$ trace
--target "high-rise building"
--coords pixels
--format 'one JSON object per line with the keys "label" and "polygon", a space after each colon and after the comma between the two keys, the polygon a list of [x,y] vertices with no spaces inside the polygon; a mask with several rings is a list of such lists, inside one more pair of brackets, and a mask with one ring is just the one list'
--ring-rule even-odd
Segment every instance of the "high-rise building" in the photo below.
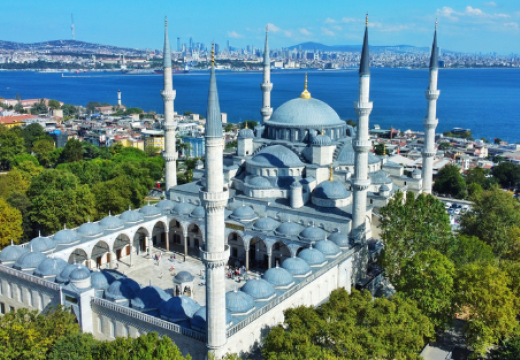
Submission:
{"label": "high-rise building", "polygon": [[181,47],[180,37],[177,37],[177,52],[181,52],[182,48]]}

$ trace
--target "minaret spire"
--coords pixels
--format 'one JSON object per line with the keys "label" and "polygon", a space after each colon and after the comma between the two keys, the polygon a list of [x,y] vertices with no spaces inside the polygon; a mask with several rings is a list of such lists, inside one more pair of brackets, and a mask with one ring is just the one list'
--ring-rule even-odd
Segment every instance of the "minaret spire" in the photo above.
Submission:
{"label": "minaret spire", "polygon": [[436,105],[440,92],[437,88],[438,72],[438,58],[437,35],[437,21],[436,21],[430,61],[429,86],[425,93],[426,98],[428,101],[427,110],[427,114],[423,121],[425,132],[425,139],[422,154],[423,159],[422,168],[422,190],[424,193],[431,194],[432,190],[433,160],[436,153],[435,142],[435,130],[439,121],[436,117]]}
{"label": "minaret spire", "polygon": [[263,83],[261,83],[261,88],[263,95],[263,102],[262,107],[260,110],[262,117],[262,121],[264,122],[269,120],[272,114],[273,110],[271,107],[271,99],[270,95],[273,85],[270,81],[270,59],[269,55],[268,34],[268,26],[266,26],[266,33],[264,51],[264,56]]}

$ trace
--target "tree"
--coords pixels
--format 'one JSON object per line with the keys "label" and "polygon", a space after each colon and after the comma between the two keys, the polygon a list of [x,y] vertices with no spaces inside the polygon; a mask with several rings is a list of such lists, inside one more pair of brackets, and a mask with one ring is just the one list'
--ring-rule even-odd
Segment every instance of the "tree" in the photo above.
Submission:
{"label": "tree", "polygon": [[42,114],[47,114],[48,112],[48,108],[44,99],[40,99],[37,103],[33,104],[33,106],[31,109],[31,114],[35,115]]}
{"label": "tree", "polygon": [[438,193],[444,194],[448,194],[456,198],[461,199],[467,197],[466,188],[466,184],[464,179],[460,173],[460,168],[455,165],[447,165],[442,169],[440,170],[437,178],[434,184],[433,190]]}
{"label": "tree", "polygon": [[70,104],[65,104],[61,107],[62,109],[65,117],[66,116],[72,116],[76,114],[77,112],[77,110],[75,106]]}
{"label": "tree", "polygon": [[238,144],[237,145],[237,140],[233,140],[235,141],[231,141],[227,143],[226,144],[225,148],[228,149],[236,148]]}
{"label": "tree", "polygon": [[347,125],[351,126],[355,128],[357,125],[357,124],[353,119],[349,119],[346,121]]}
{"label": "tree", "polygon": [[60,109],[61,107],[61,105],[59,101],[53,99],[49,99],[47,103],[48,107],[54,110],[56,109]]}
{"label": "tree", "polygon": [[499,343],[499,346],[491,350],[490,355],[491,360],[516,360],[520,359],[520,336],[517,335]]}
{"label": "tree", "polygon": [[381,156],[385,154],[386,152],[386,145],[384,144],[378,144],[374,146],[374,150],[375,154]]}
{"label": "tree", "polygon": [[491,262],[495,258],[491,247],[487,244],[475,236],[459,235],[456,239],[454,250],[450,256],[450,260],[458,267],[464,266],[471,263],[478,262]]}
{"label": "tree", "polygon": [[125,110],[124,115],[138,114],[142,114],[144,112],[141,108],[137,107],[132,107],[134,108],[129,108]]}
{"label": "tree", "polygon": [[225,126],[225,132],[231,132],[233,129],[233,124],[229,123]]}
{"label": "tree", "polygon": [[11,164],[12,167],[20,167],[23,162],[29,162],[33,164],[34,166],[39,167],[39,163],[37,158],[29,154],[20,154],[15,156]]}
{"label": "tree", "polygon": [[161,152],[161,149],[152,145],[149,145],[145,147],[145,152],[147,155],[147,156],[151,157],[155,156]]}
{"label": "tree", "polygon": [[22,131],[22,135],[24,139],[26,148],[29,152],[32,150],[34,143],[40,140],[45,139],[51,139],[46,133],[44,129],[39,123],[33,123],[26,126]]}
{"label": "tree", "polygon": [[438,149],[441,150],[447,150],[451,148],[452,147],[451,143],[447,142],[441,142],[443,143],[439,144]]}
{"label": "tree", "polygon": [[21,227],[23,232],[20,238],[20,243],[25,243],[31,240],[34,236],[34,230],[30,219],[29,212],[31,203],[29,199],[23,194],[18,192],[11,192],[7,199],[7,203],[13,208],[18,210],[22,215],[22,222]]}
{"label": "tree", "polygon": [[515,187],[520,187],[520,166],[508,161],[505,161],[500,163],[492,169],[492,173],[494,177],[495,177],[502,187],[507,188],[514,186]]}
{"label": "tree", "polygon": [[7,170],[11,168],[11,163],[16,155],[22,154],[25,150],[24,141],[23,137],[21,136],[20,129],[12,128],[7,130],[4,126],[0,126],[0,167]]}
{"label": "tree", "polygon": [[381,232],[381,238],[384,243],[384,249],[381,258],[381,264],[385,269],[385,274],[393,284],[399,276],[404,262],[418,252],[432,250],[436,250],[447,257],[453,251],[454,239],[451,229],[449,217],[444,208],[444,204],[431,195],[420,194],[416,199],[412,192],[407,192],[405,200],[403,192],[398,191],[385,207],[381,208],[380,213],[382,217],[380,224]]}
{"label": "tree", "polygon": [[498,138],[494,138],[494,144],[500,144],[502,141],[502,139]]}
{"label": "tree", "polygon": [[18,113],[23,114],[26,112],[23,106],[19,101],[14,107],[14,111]]}
{"label": "tree", "polygon": [[508,287],[506,274],[492,265],[483,263],[471,263],[459,269],[455,278],[455,295],[454,299],[459,312],[467,316],[467,320],[464,331],[467,344],[473,347],[478,355],[484,355],[488,347],[502,339],[513,335],[517,324],[516,317],[518,305],[518,300]]}
{"label": "tree", "polygon": [[51,158],[51,154],[54,149],[54,141],[50,141],[46,139],[42,139],[35,142],[32,148],[32,152],[36,154],[37,158],[41,165],[45,167],[49,167],[52,165]]}
{"label": "tree", "polygon": [[83,149],[82,144],[79,140],[75,139],[69,139],[66,144],[61,155],[62,158],[62,162],[68,162],[81,161],[83,158]]}
{"label": "tree", "polygon": [[189,116],[193,114],[193,112],[189,111],[185,111],[184,114],[184,116]]}
{"label": "tree", "polygon": [[124,212],[131,204],[140,203],[141,198],[132,198],[136,193],[132,191],[132,181],[125,175],[120,175],[120,176],[105,182],[100,183],[93,186],[92,191],[95,197],[96,209],[100,217],[104,217],[110,212],[114,214],[118,214]]}
{"label": "tree", "polygon": [[22,226],[22,216],[19,210],[10,206],[3,198],[0,198],[0,249],[8,245],[13,241],[17,244],[23,233]]}
{"label": "tree", "polygon": [[72,334],[68,334],[58,339],[57,340],[46,358],[49,360],[94,360],[96,356],[96,352],[95,348],[98,343],[91,333],[74,333]]}
{"label": "tree", "polygon": [[430,319],[436,328],[443,328],[450,325],[453,315],[452,309],[453,289],[453,283],[455,275],[455,267],[451,261],[445,256],[435,250],[428,250],[430,251],[419,252],[405,262],[401,272],[401,275],[395,285],[396,290],[403,292],[407,298],[415,300],[419,309]]}

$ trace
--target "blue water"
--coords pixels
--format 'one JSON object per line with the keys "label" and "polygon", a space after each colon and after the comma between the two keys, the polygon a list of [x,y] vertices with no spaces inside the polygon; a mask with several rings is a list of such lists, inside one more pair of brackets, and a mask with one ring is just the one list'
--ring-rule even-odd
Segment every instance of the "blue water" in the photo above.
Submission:
{"label": "blue water", "polygon": [[[497,137],[510,142],[520,142],[520,69],[469,69],[465,70],[441,70],[439,76],[439,87],[441,94],[438,103],[439,132],[450,130],[454,127],[471,128],[475,138],[485,137],[491,139]],[[162,76],[102,76],[103,74],[91,74],[101,77],[76,77],[62,78],[60,74],[42,74],[31,72],[0,72],[0,97],[13,98],[18,94],[25,98],[53,98],[67,103],[83,105],[90,101],[108,102],[114,105],[117,101],[116,91],[121,88],[123,103],[128,107],[138,107],[163,114],[163,107],[160,91],[162,87]],[[370,118],[371,129],[377,123],[383,128],[422,130],[422,121],[426,111],[424,92],[428,85],[428,70],[387,69],[372,69],[371,98],[374,102],[374,108]],[[235,122],[260,118],[261,95],[260,86],[262,79],[261,73],[217,72],[221,111],[228,113],[228,121]],[[343,119],[355,118],[353,103],[357,96],[358,86],[358,76],[356,71],[314,71],[309,73],[309,90],[313,96],[327,103],[334,108]],[[205,115],[209,77],[207,73],[203,74],[193,73],[189,75],[174,75],[173,80],[176,91],[175,110],[180,113],[188,110]],[[304,75],[302,71],[276,72],[272,73],[273,90],[272,95],[272,105],[275,109],[284,102],[299,96],[303,88]]]}

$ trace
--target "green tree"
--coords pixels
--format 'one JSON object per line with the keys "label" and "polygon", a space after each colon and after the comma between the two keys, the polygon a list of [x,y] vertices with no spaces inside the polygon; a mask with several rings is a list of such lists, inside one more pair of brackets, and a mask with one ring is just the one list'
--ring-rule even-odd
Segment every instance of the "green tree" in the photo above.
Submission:
{"label": "green tree", "polygon": [[36,167],[39,167],[39,162],[37,158],[29,154],[19,154],[14,157],[12,162],[11,165],[13,167],[20,167],[20,165],[24,162],[29,162],[33,163]]}
{"label": "green tree", "polygon": [[491,173],[490,171],[479,167],[473,169],[469,169],[466,173],[466,182],[468,186],[472,184],[477,184],[481,186],[483,190],[489,190],[493,184],[498,183],[494,177],[488,177]]}
{"label": "green tree", "polygon": [[21,154],[25,151],[24,140],[22,136],[21,137],[20,129],[12,128],[7,130],[4,126],[0,126],[0,167],[7,170],[11,168],[11,163],[17,155]]}
{"label": "green tree", "polygon": [[374,146],[374,150],[375,154],[381,156],[386,153],[386,145],[384,144],[378,144]]}
{"label": "green tree", "polygon": [[500,144],[502,141],[502,139],[498,138],[494,138],[494,143],[496,144]]}
{"label": "green tree", "polygon": [[231,132],[233,129],[233,124],[229,123],[225,126],[225,132]]}
{"label": "green tree", "polygon": [[44,139],[48,139],[53,140],[46,133],[44,129],[40,124],[36,123],[31,123],[25,127],[22,131],[22,135],[24,139],[26,148],[28,152],[31,152],[35,142]]}
{"label": "green tree", "polygon": [[55,343],[47,357],[48,360],[94,360],[96,356],[96,346],[99,342],[89,333],[72,333],[59,338]]}
{"label": "green tree", "polygon": [[520,187],[520,166],[508,161],[505,161],[500,163],[492,169],[492,173],[494,177],[495,177],[502,187],[506,188],[513,187]]}
{"label": "green tree", "polygon": [[158,147],[156,147],[152,145],[149,145],[145,147],[145,153],[150,157],[157,156],[159,153],[160,155],[161,149]]}
{"label": "green tree", "polygon": [[77,161],[79,162],[65,163],[58,165],[56,169],[65,170],[70,172],[75,175],[78,179],[80,184],[85,184],[90,186],[101,182],[109,179],[111,170],[110,167],[114,165],[109,161]]}
{"label": "green tree", "polygon": [[357,124],[353,119],[349,119],[346,121],[347,125],[354,127],[355,129],[357,125]]}
{"label": "green tree", "polygon": [[516,360],[520,359],[520,336],[514,336],[504,341],[501,341],[498,346],[490,351],[490,360]]}
{"label": "green tree", "polygon": [[193,112],[189,111],[185,111],[184,114],[184,116],[189,116],[193,114]]}
{"label": "green tree", "polygon": [[41,165],[45,167],[49,167],[52,165],[51,158],[51,154],[54,149],[54,141],[50,141],[46,139],[42,139],[35,142],[32,148],[32,152],[36,154],[37,158]]}
{"label": "green tree", "polygon": [[475,236],[459,235],[456,239],[454,251],[450,254],[450,260],[458,267],[459,267],[476,262],[491,262],[495,258],[491,247]]}
{"label": "green tree", "polygon": [[81,161],[83,158],[83,147],[81,141],[80,141],[76,139],[69,139],[66,144],[61,155],[62,159],[62,162],[68,162]]}
{"label": "green tree", "polygon": [[100,217],[104,217],[110,212],[113,214],[118,214],[124,212],[132,203],[136,203],[140,204],[142,198],[133,198],[137,193],[132,191],[132,181],[125,175],[121,175],[106,182],[99,183],[93,186],[92,191],[95,197],[96,209]]}
{"label": "green tree", "polygon": [[236,148],[238,144],[237,145],[237,140],[233,140],[235,141],[231,141],[227,143],[226,144],[225,148],[228,149]]}
{"label": "green tree", "polygon": [[56,148],[52,150],[49,155],[49,160],[48,167],[54,167],[61,163],[62,161],[62,154],[64,150],[64,148]]}
{"label": "green tree", "polygon": [[49,99],[47,105],[48,103],[48,107],[54,110],[56,109],[60,109],[61,107],[61,105],[59,101],[53,99]]}
{"label": "green tree", "polygon": [[0,198],[0,249],[10,244],[12,239],[17,244],[22,236],[23,232],[22,227],[22,216],[19,210],[10,206],[3,198]]}
{"label": "green tree", "polygon": [[75,106],[70,104],[64,104],[62,107],[62,109],[65,117],[66,116],[72,116],[76,114],[77,112],[77,110]]}
{"label": "green tree", "polygon": [[441,142],[443,143],[439,144],[438,149],[441,150],[448,150],[452,147],[451,143],[447,142]]}
{"label": "green tree", "polygon": [[22,215],[22,222],[21,226],[23,233],[20,238],[20,242],[23,243],[30,241],[34,236],[34,231],[30,217],[29,212],[31,203],[29,199],[23,194],[18,192],[11,192],[7,199],[7,203],[13,208],[18,210]]}
{"label": "green tree", "polygon": [[23,106],[19,101],[16,105],[15,103],[14,110],[16,112],[22,114],[26,113],[26,112]]}
{"label": "green tree", "polygon": [[31,114],[35,115],[42,114],[47,114],[49,110],[44,99],[40,99],[37,103],[33,104],[33,106],[31,109]]}
{"label": "green tree", "polygon": [[137,107],[132,107],[134,108],[129,108],[125,110],[124,115],[138,114],[142,114],[144,112],[141,108]]}
{"label": "green tree", "polygon": [[460,173],[460,168],[455,165],[447,165],[442,169],[440,170],[437,178],[434,184],[433,190],[438,193],[444,194],[448,194],[454,197],[459,199],[463,199],[467,197],[466,186],[465,180]]}

